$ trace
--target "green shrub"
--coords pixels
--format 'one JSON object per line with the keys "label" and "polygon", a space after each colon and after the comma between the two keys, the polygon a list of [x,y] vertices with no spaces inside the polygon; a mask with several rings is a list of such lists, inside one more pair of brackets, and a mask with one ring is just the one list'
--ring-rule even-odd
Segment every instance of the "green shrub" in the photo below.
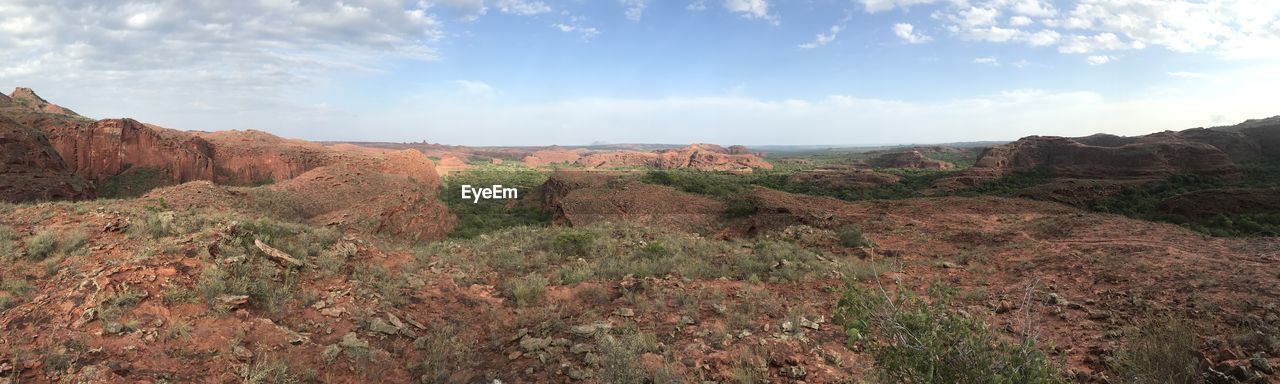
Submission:
{"label": "green shrub", "polygon": [[523,277],[513,279],[508,282],[506,289],[509,295],[515,302],[517,306],[524,307],[541,300],[549,281],[548,279],[540,274],[532,273]]}
{"label": "green shrub", "polygon": [[16,259],[17,248],[14,241],[20,238],[18,234],[8,226],[4,225],[0,225],[0,261],[8,262]]}
{"label": "green shrub", "polygon": [[[527,168],[519,164],[490,165],[486,163],[443,178],[437,196],[459,220],[450,238],[467,239],[502,229],[523,226],[543,227],[550,223],[551,215],[547,212],[543,211],[537,198],[537,191],[548,178],[549,172]],[[517,188],[519,194],[517,200],[481,200],[477,202],[461,199],[460,185],[485,186],[500,185]]]}
{"label": "green shrub", "polygon": [[840,244],[845,247],[854,248],[859,248],[872,247],[873,243],[865,237],[864,233],[858,227],[849,227],[839,232],[838,237]]}
{"label": "green shrub", "polygon": [[1164,321],[1144,323],[1128,336],[1124,347],[1107,360],[1107,366],[1113,370],[1121,382],[1139,384],[1154,384],[1158,383],[1187,384],[1202,382],[1200,361],[1196,355],[1196,333],[1185,323],[1169,319]]}
{"label": "green shrub", "polygon": [[617,336],[607,335],[600,335],[596,341],[596,346],[601,356],[600,376],[603,382],[610,383],[645,383],[650,382],[656,372],[648,372],[640,362],[640,356],[645,353],[658,352],[657,339],[653,334],[638,332]]}
{"label": "green shrub", "polygon": [[449,383],[451,373],[461,369],[469,350],[469,345],[459,339],[455,329],[451,326],[436,326],[424,336],[414,340],[414,347],[422,352],[422,359],[417,368],[420,373],[420,383]]}
{"label": "green shrub", "polygon": [[28,280],[13,278],[6,278],[0,277],[0,314],[26,301],[34,290],[34,288]]}
{"label": "green shrub", "polygon": [[875,372],[883,381],[910,383],[1064,383],[1057,369],[1029,339],[1013,344],[1000,341],[980,320],[947,310],[948,295],[935,288],[930,289],[930,300],[921,299],[903,287],[893,299],[884,294],[850,284],[845,289],[835,309],[834,320],[847,331],[851,344],[858,343],[867,348],[875,361]]}
{"label": "green shrub", "polygon": [[726,205],[725,211],[724,213],[727,218],[740,218],[749,216],[756,213],[758,211],[758,207],[750,201],[740,198],[731,200]]}
{"label": "green shrub", "polygon": [[589,232],[579,231],[569,231],[558,234],[552,242],[552,250],[557,253],[566,256],[589,256],[593,244],[596,238],[595,234]]}
{"label": "green shrub", "polygon": [[153,189],[172,184],[171,178],[163,168],[143,167],[134,167],[114,176],[108,178],[96,186],[98,198],[127,198],[140,196]]}
{"label": "green shrub", "polygon": [[46,230],[33,235],[25,240],[27,252],[27,258],[34,261],[38,261],[43,260],[51,255],[57,250],[58,244],[58,233]]}

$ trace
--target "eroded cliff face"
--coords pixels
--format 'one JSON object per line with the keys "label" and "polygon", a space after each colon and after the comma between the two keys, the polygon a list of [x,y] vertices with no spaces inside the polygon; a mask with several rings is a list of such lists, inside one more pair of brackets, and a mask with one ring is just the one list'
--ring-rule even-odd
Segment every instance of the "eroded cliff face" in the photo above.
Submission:
{"label": "eroded cliff face", "polygon": [[49,134],[51,144],[73,170],[85,178],[95,181],[102,181],[135,167],[142,167],[164,169],[174,183],[198,180],[210,180],[213,176],[212,146],[206,141],[186,133],[147,125],[131,119],[107,119],[91,122],[70,122],[48,121],[41,123],[41,128]]}
{"label": "eroded cliff face", "polygon": [[1118,146],[1097,146],[1083,144],[1071,138],[1031,136],[1006,145],[996,146],[984,152],[973,168],[974,172],[992,176],[1000,176],[1017,171],[1027,171],[1039,168],[1047,169],[1058,177],[1105,179],[1157,178],[1178,174],[1192,173],[1216,176],[1229,176],[1238,175],[1240,170],[1226,153],[1209,144],[1185,140],[1142,141]]}
{"label": "eroded cliff face", "polygon": [[[0,201],[17,202],[55,200],[72,200],[94,197],[92,185],[69,169],[51,145],[44,133],[0,114]],[[0,104],[9,100],[0,98]]]}
{"label": "eroded cliff face", "polygon": [[253,130],[231,130],[214,132],[200,132],[194,133],[212,144],[211,152],[214,162],[213,181],[220,184],[237,185],[255,185],[291,179],[318,167],[334,163],[336,153],[319,144],[298,140],[284,139],[265,132]]}
{"label": "eroded cliff face", "polygon": [[719,171],[749,173],[755,168],[772,169],[772,165],[755,154],[735,154],[734,152],[745,152],[745,147],[736,146],[730,149],[708,144],[694,144],[683,148],[651,152],[627,151],[597,153],[582,157],[577,163],[584,166],[598,168],[641,167],[654,167],[664,169],[678,169],[685,168],[709,171]]}

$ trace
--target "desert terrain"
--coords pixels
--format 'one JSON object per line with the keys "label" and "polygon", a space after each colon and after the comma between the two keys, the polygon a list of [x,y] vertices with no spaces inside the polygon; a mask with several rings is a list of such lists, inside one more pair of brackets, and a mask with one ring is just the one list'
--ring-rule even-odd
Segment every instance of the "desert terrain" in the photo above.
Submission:
{"label": "desert terrain", "polygon": [[[711,144],[514,147],[467,147],[425,143],[325,143],[283,138],[261,131],[183,131],[126,119],[92,119],[21,88],[0,97],[0,383],[355,383],[378,382],[463,383],[953,383],[1280,383],[1280,118],[1209,128],[1174,127],[1144,136],[1029,137],[990,146],[919,145],[880,149],[766,150]],[[460,185],[517,187],[520,198],[474,202],[460,197]]]}

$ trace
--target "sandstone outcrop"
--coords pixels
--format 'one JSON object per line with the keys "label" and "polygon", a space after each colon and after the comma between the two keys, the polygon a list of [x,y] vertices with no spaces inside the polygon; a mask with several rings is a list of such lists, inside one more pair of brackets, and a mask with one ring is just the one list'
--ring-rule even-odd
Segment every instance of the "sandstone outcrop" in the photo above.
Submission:
{"label": "sandstone outcrop", "polygon": [[563,225],[579,226],[602,222],[625,222],[704,232],[714,229],[725,209],[724,204],[709,197],[682,192],[669,187],[630,181],[618,180],[617,173],[561,170],[553,173],[541,189],[544,209],[552,213],[553,222]]}
{"label": "sandstone outcrop", "polygon": [[[51,145],[44,133],[0,114],[0,201],[15,202],[92,198],[95,192],[89,183],[69,169]],[[0,103],[7,101],[0,98]]]}
{"label": "sandstone outcrop", "polygon": [[1163,177],[1176,174],[1191,173],[1221,176],[1237,175],[1240,170],[1226,153],[1209,144],[1185,140],[1140,141],[1118,146],[1100,146],[1084,144],[1071,138],[1032,136],[1010,144],[994,147],[984,152],[973,168],[975,172],[985,172],[1002,175],[1012,172],[1046,168],[1059,177],[1110,179],[1125,179]]}
{"label": "sandstone outcrop", "polygon": [[1242,134],[1250,140],[1256,143],[1261,157],[1272,160],[1280,160],[1280,116],[1277,116],[1268,118],[1248,120],[1240,124],[1233,126],[1211,128],[1210,130],[1237,133]]}
{"label": "sandstone outcrop", "polygon": [[53,146],[72,169],[89,180],[101,181],[135,167],[161,168],[167,171],[174,183],[178,183],[196,180],[211,180],[214,176],[214,165],[212,159],[212,146],[206,141],[187,133],[147,125],[131,119],[107,119],[91,122],[64,122],[50,121],[43,124],[42,129],[48,133]]}
{"label": "sandstone outcrop", "polygon": [[664,169],[680,169],[684,168],[708,171],[718,171],[742,173],[750,173],[755,168],[772,169],[772,165],[755,154],[738,154],[733,152],[744,152],[745,147],[738,146],[733,150],[710,144],[695,144],[682,148],[649,152],[631,151],[608,152],[592,154],[581,158],[577,163],[587,167],[602,168],[649,167]]}
{"label": "sandstone outcrop", "polygon": [[911,151],[893,152],[885,153],[869,159],[865,162],[872,167],[884,169],[904,168],[911,169],[933,169],[937,170],[950,169],[955,168],[954,164],[943,161],[932,159],[927,157],[917,150],[909,150]]}
{"label": "sandstone outcrop", "polygon": [[585,151],[578,149],[570,150],[557,147],[550,148],[536,151],[524,157],[522,161],[526,166],[533,167],[539,167],[554,164],[573,164],[579,161]]}
{"label": "sandstone outcrop", "polygon": [[71,116],[81,116],[71,110],[55,104],[50,103],[36,94],[29,88],[18,87],[10,94],[9,98],[15,103],[23,106],[34,112]]}

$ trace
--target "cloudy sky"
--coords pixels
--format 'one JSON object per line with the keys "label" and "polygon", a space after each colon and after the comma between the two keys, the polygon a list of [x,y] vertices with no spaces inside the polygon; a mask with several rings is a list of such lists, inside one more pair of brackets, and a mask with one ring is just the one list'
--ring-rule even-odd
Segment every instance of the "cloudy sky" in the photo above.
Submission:
{"label": "cloudy sky", "polygon": [[31,86],[48,99],[95,118],[128,117],[184,130],[261,129],[285,136],[318,140],[423,141],[471,145],[583,144],[593,142],[711,142],[727,144],[881,144],[1013,139],[1030,134],[1083,135],[1099,132],[1130,134],[1225,124],[1280,114],[1280,0],[435,0],[243,0],[135,1],[7,0],[0,3],[0,87]]}

